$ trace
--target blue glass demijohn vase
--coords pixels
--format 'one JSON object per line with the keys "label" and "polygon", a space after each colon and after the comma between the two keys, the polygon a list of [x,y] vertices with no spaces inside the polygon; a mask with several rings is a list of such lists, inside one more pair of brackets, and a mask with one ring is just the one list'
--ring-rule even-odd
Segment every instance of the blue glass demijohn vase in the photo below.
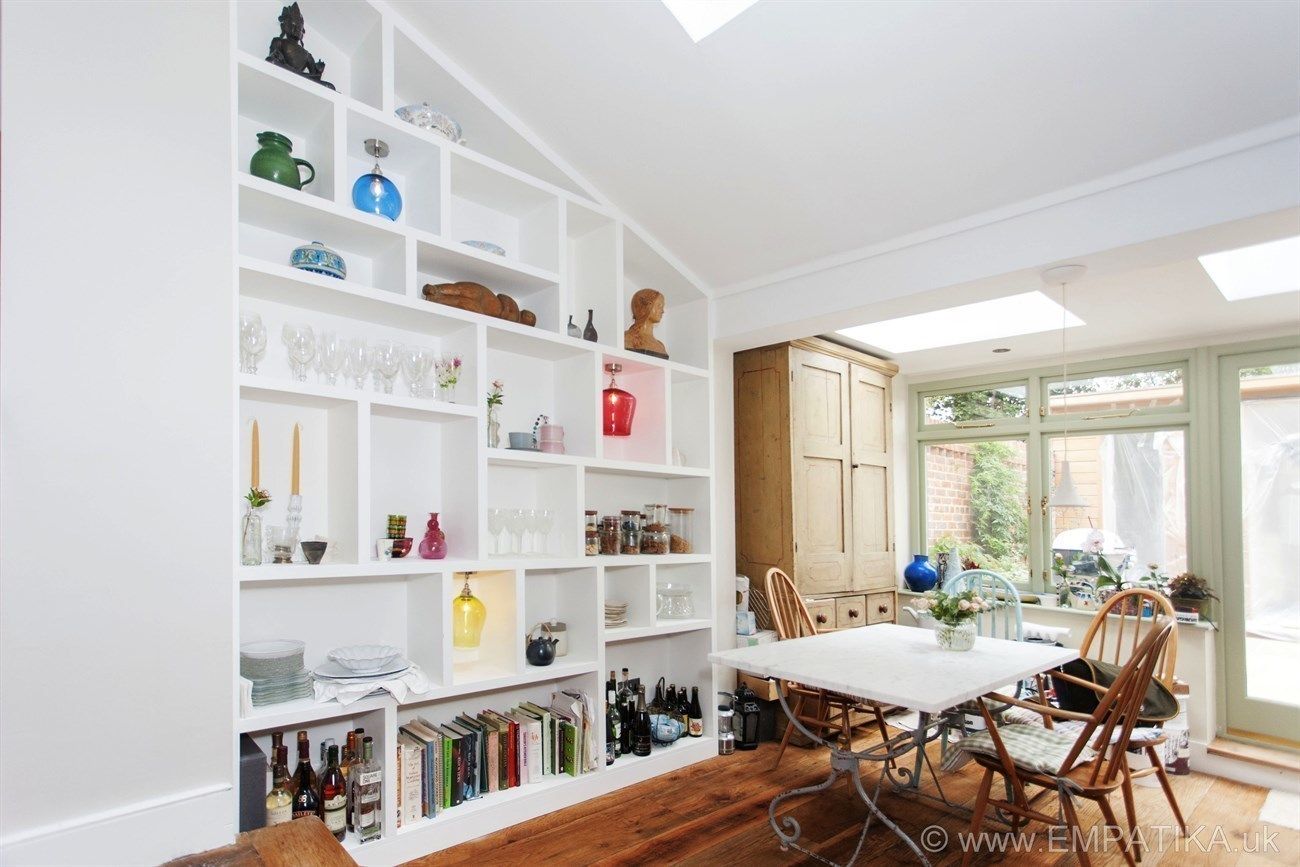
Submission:
{"label": "blue glass demijohn vase", "polygon": [[[395,221],[402,211],[402,198],[395,184],[383,175],[377,161],[372,172],[361,176],[357,179],[352,188],[352,198],[354,206],[361,211],[378,215]],[[382,141],[375,139],[366,139],[365,144],[366,152],[377,160],[386,157],[389,152],[388,146]]]}
{"label": "blue glass demijohn vase", "polygon": [[914,592],[926,592],[934,588],[938,581],[938,572],[930,563],[926,554],[916,554],[913,561],[904,569],[904,578],[908,589]]}

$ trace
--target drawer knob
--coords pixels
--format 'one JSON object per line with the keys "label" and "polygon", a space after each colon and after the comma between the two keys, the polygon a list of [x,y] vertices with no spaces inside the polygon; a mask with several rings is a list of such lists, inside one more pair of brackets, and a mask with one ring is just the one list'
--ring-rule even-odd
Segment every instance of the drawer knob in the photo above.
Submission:
{"label": "drawer knob", "polygon": [[859,612],[856,608],[848,609],[848,615],[851,619],[859,617]]}
{"label": "drawer knob", "polygon": [[880,604],[878,607],[878,613],[883,614],[887,614],[889,609],[887,604]]}
{"label": "drawer knob", "polygon": [[825,624],[827,621],[825,614],[818,613],[815,619],[818,624]]}

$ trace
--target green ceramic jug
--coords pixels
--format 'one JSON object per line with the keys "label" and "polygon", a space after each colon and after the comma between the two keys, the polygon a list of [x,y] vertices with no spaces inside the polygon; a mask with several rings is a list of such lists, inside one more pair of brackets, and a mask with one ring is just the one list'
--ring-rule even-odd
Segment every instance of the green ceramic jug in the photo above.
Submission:
{"label": "green ceramic jug", "polygon": [[[252,175],[296,189],[300,189],[314,180],[315,176],[314,168],[307,160],[291,157],[292,143],[285,135],[271,131],[265,131],[256,135],[260,146],[251,158],[249,170]],[[298,167],[305,166],[311,174],[303,181]]]}

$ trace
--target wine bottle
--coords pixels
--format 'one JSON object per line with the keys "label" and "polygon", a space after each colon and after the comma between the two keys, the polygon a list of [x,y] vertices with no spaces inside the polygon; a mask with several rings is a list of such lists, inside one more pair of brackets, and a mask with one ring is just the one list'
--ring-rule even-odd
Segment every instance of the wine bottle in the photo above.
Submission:
{"label": "wine bottle", "polygon": [[359,764],[354,766],[352,780],[354,785],[355,799],[354,813],[357,831],[362,844],[378,838],[382,835],[382,764],[373,756],[373,739],[365,736],[362,741],[362,758]]}
{"label": "wine bottle", "polygon": [[635,697],[630,684],[629,672],[628,668],[622,668],[623,679],[618,696],[618,709],[620,720],[620,743],[619,750],[621,755],[628,755],[632,753],[632,732],[634,719]]}
{"label": "wine bottle", "polygon": [[671,716],[675,716],[677,711],[678,705],[676,684],[669,684],[665,697],[664,712]]}
{"label": "wine bottle", "polygon": [[320,816],[337,840],[343,841],[347,834],[346,819],[347,795],[346,782],[339,765],[339,747],[331,743],[328,748],[326,769],[321,778]]}
{"label": "wine bottle", "polygon": [[326,738],[321,740],[320,749],[320,762],[315,771],[317,780],[318,794],[320,783],[328,766],[328,748],[336,744],[334,738]]}
{"label": "wine bottle", "polygon": [[292,818],[296,819],[319,815],[320,799],[317,791],[315,773],[311,765],[309,744],[306,731],[299,731],[298,742],[299,762],[295,771],[296,787],[293,799]]}
{"label": "wine bottle", "polygon": [[271,739],[271,747],[269,755],[269,761],[272,768],[273,769],[277,754],[279,749],[283,744],[283,731],[277,730],[272,732]]}
{"label": "wine bottle", "polygon": [[352,774],[352,770],[360,761],[359,742],[355,731],[349,731],[346,736],[345,745],[339,762],[345,783],[345,791],[348,801],[345,813],[347,829],[350,832],[355,830],[354,817],[354,798]]}
{"label": "wine bottle", "polygon": [[618,756],[618,748],[619,736],[615,720],[617,713],[615,695],[612,691],[607,693],[608,697],[606,712],[605,761],[607,766],[614,764]]}
{"label": "wine bottle", "polygon": [[287,768],[287,749],[282,743],[275,752],[273,763],[273,785],[266,797],[266,826],[272,826],[290,821],[293,817],[293,796],[289,789],[289,776]]}
{"label": "wine bottle", "polygon": [[676,717],[681,725],[682,733],[686,735],[689,731],[690,701],[688,694],[687,689],[684,685],[679,691],[678,696],[678,704],[676,708]]}
{"label": "wine bottle", "polygon": [[645,688],[642,684],[638,690],[632,750],[634,755],[643,757],[651,755],[652,745],[652,736],[650,716],[646,706],[645,697]]}
{"label": "wine bottle", "polygon": [[698,687],[692,687],[688,715],[688,734],[692,737],[702,737],[703,733],[703,728],[702,709],[699,700],[698,691]]}

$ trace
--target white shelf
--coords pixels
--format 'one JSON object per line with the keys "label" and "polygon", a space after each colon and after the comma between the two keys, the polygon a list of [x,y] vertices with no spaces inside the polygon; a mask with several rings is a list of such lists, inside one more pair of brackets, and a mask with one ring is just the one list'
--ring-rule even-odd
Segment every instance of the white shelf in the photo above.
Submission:
{"label": "white shelf", "polygon": [[239,386],[242,395],[287,403],[314,406],[338,405],[344,403],[364,403],[401,414],[409,414],[429,420],[452,420],[479,417],[479,411],[477,406],[444,402],[333,386],[276,379],[258,374],[239,374]]}
{"label": "white shelf", "polygon": [[340,705],[337,701],[318,702],[311,698],[254,708],[251,714],[236,721],[236,733],[245,733],[302,726],[308,723],[339,717],[357,715],[381,709],[394,702],[392,697],[386,693],[379,696],[368,696],[346,706]]}
{"label": "white shelf", "polygon": [[696,619],[668,620],[658,620],[655,625],[642,627],[626,627],[608,628],[604,630],[605,642],[610,643],[649,637],[671,635],[681,633],[709,629],[713,628],[713,620],[698,618]]}

